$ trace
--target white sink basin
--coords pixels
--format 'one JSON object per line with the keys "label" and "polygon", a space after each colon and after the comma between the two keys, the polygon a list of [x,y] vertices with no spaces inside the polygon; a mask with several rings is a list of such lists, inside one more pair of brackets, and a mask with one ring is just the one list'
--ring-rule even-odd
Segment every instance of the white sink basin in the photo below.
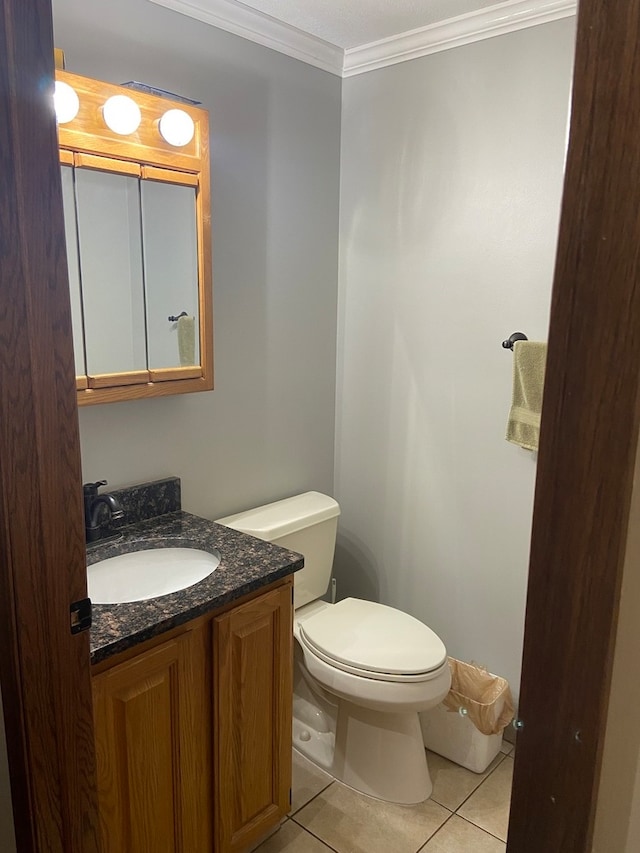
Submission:
{"label": "white sink basin", "polygon": [[137,551],[105,559],[88,567],[88,595],[94,604],[111,604],[138,601],[165,595],[184,589],[204,579],[216,569],[220,562],[220,556],[200,550],[187,548],[158,548]]}

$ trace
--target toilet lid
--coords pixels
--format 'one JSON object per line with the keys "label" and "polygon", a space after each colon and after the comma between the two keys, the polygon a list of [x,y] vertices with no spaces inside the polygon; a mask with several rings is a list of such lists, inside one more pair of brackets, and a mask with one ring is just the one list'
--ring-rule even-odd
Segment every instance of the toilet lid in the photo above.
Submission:
{"label": "toilet lid", "polygon": [[441,667],[447,659],[446,649],[439,637],[423,623],[411,616],[394,608],[373,602],[349,598],[327,607],[303,622],[300,627],[301,638],[312,651],[316,651],[323,659],[333,662],[340,668],[353,668],[366,673],[396,676],[414,676],[428,673]]}

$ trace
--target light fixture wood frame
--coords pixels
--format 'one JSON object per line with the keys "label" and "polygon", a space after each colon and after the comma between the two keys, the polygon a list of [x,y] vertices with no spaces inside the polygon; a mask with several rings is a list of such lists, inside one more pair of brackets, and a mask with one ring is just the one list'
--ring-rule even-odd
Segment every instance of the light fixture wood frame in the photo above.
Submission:
{"label": "light fixture wood frame", "polygon": [[[76,91],[80,101],[79,113],[71,122],[58,125],[60,160],[63,164],[112,172],[125,175],[137,175],[143,179],[193,186],[196,192],[196,209],[200,364],[195,366],[151,369],[134,372],[76,376],[77,399],[80,406],[208,390],[213,390],[213,323],[210,181],[208,113],[193,105],[153,94],[88,78],[58,69],[55,79],[67,83]],[[134,133],[124,136],[111,131],[103,119],[102,108],[106,100],[115,95],[127,95],[137,103],[142,117],[140,125]],[[158,127],[161,116],[171,108],[181,109],[193,119],[195,129],[193,138],[187,145],[177,148],[167,143],[161,135]]]}

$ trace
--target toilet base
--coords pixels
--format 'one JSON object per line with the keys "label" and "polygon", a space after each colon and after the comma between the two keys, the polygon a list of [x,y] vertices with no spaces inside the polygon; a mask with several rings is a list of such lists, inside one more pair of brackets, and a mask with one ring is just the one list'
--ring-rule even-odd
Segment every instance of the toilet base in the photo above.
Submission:
{"label": "toilet base", "polygon": [[418,712],[408,711],[397,713],[366,708],[328,693],[316,683],[304,666],[302,652],[296,642],[294,658],[293,743],[296,750],[335,778],[357,791],[382,800],[403,804],[414,804],[424,801],[431,795],[432,787]]}
{"label": "toilet base", "polygon": [[[349,709],[342,706],[341,731],[347,735],[339,736],[337,749],[334,730],[321,731],[293,716],[293,746],[301,754],[330,775],[357,791],[385,801],[403,804],[416,804],[431,796],[432,788],[420,726],[417,731],[413,714],[392,714],[366,711],[351,705],[357,711],[364,711],[363,715],[349,713]],[[371,721],[371,714],[384,719]]]}
{"label": "toilet base", "polygon": [[353,704],[345,700],[339,700],[335,747],[332,766],[329,772],[336,778],[358,791],[383,800],[403,804],[414,804],[422,802],[430,797],[432,789],[421,728],[417,712],[395,714],[370,710]]}
{"label": "toilet base", "polygon": [[333,776],[333,761],[335,742],[335,736],[333,731],[319,732],[294,717],[293,722],[293,747],[300,753],[314,764],[329,774]]}

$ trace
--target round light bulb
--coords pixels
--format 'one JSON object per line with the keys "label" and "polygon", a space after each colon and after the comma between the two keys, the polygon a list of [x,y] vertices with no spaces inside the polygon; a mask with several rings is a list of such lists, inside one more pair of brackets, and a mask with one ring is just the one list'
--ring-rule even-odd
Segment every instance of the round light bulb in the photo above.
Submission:
{"label": "round light bulb", "polygon": [[141,119],[141,113],[139,107],[129,96],[117,95],[109,98],[105,103],[102,109],[105,122],[112,131],[120,135],[128,135],[134,133],[140,125]]}
{"label": "round light bulb", "polygon": [[79,98],[75,90],[68,84],[62,81],[55,81],[54,104],[57,120],[59,124],[67,123],[73,120],[76,116],[79,110]]}
{"label": "round light bulb", "polygon": [[171,109],[164,113],[159,122],[159,129],[162,136],[170,145],[177,147],[182,147],[188,144],[193,138],[195,130],[194,122],[190,115],[180,109]]}

